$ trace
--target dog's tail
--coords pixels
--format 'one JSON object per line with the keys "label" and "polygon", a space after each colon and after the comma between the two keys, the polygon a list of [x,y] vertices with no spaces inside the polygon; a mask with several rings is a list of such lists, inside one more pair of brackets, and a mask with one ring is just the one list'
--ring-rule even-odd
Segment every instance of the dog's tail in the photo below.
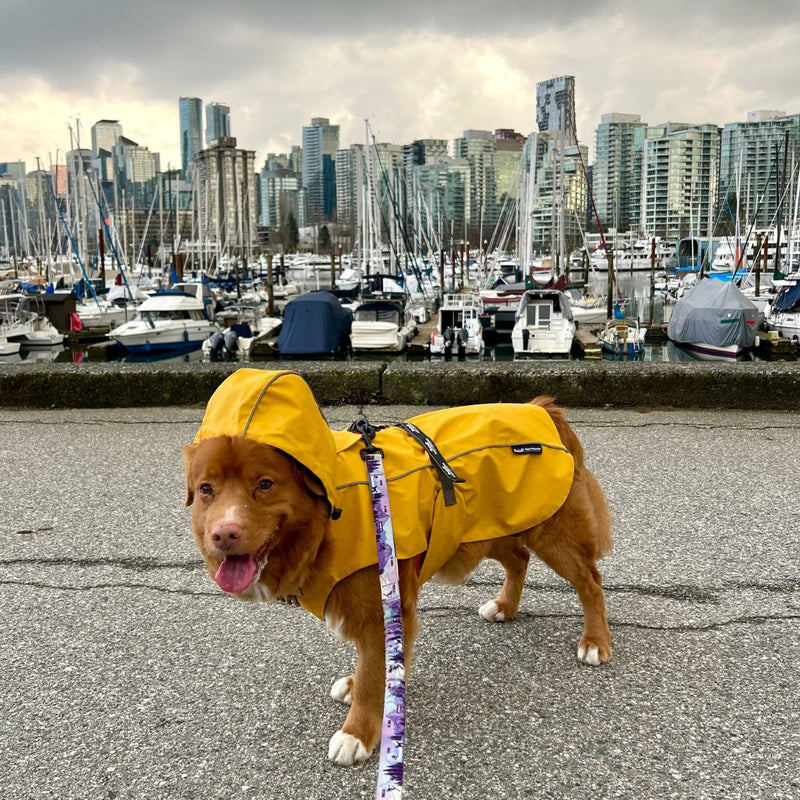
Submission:
{"label": "dog's tail", "polygon": [[553,421],[563,444],[572,455],[575,461],[576,471],[584,468],[584,450],[573,430],[566,421],[564,409],[556,405],[554,397],[546,396],[539,396],[532,400],[532,404],[538,405],[545,409]]}

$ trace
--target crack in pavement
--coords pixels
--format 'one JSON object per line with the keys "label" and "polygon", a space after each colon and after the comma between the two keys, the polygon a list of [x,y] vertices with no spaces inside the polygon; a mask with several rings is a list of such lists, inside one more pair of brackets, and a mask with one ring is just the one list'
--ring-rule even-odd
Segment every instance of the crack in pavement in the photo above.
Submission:
{"label": "crack in pavement", "polygon": [[[604,589],[607,595],[624,594],[681,601],[702,605],[723,605],[720,594],[728,592],[758,591],[776,595],[789,595],[800,589],[800,580],[788,580],[777,584],[768,584],[761,582],[732,582],[720,587],[706,588],[689,585],[649,586],[628,584],[606,585]],[[25,558],[0,560],[0,566],[74,567],[79,569],[108,567],[143,573],[167,570],[190,572],[203,570],[204,566],[201,560],[168,562],[144,557],[78,559],[66,558]],[[217,590],[195,590],[121,580],[80,585],[74,584],[49,583],[45,581],[7,578],[0,580],[0,586],[12,586],[56,592],[85,592],[121,589],[137,590],[189,597],[205,597],[227,602],[227,596]],[[714,631],[736,625],[760,625],[772,622],[786,622],[800,620],[800,614],[745,614],[717,621],[697,624],[658,625],[614,619],[609,620],[616,627],[647,631],[668,631],[682,633]],[[423,600],[419,608],[420,615],[436,617],[445,615],[472,616],[475,612],[460,605],[426,605]],[[529,591],[570,595],[575,592],[569,584],[557,585],[527,582],[524,587]],[[540,613],[521,611],[516,618],[545,619],[583,619],[583,613]],[[464,585],[469,589],[489,588],[495,592],[499,586],[499,581],[475,580]]]}
{"label": "crack in pavement", "polygon": [[[604,584],[604,591],[610,594],[629,594],[647,597],[653,597],[704,604],[721,604],[721,594],[734,591],[760,591],[778,595],[789,594],[800,591],[800,579],[791,578],[777,583],[768,583],[756,581],[735,581],[709,587],[687,584],[644,585],[634,584]],[[65,557],[46,558],[38,557],[0,559],[0,567],[73,567],[79,569],[106,568],[117,568],[140,573],[167,570],[176,570],[188,572],[205,569],[202,559],[183,561],[166,561],[140,556],[126,557],[75,558]],[[566,582],[555,584],[525,581],[524,586],[526,590],[536,592],[553,592],[561,594],[572,594],[575,590]],[[487,587],[495,589],[502,583],[498,580],[472,579],[462,585],[466,588],[476,588]],[[85,587],[54,586],[53,588],[89,588]],[[0,585],[11,582],[0,578]]]}
{"label": "crack in pavement", "polygon": [[[760,625],[772,622],[800,621],[800,614],[772,615],[744,615],[706,624],[654,625],[609,618],[609,622],[612,628],[627,628],[646,631],[667,631],[680,633],[707,632],[718,630],[737,625]],[[126,582],[103,583],[82,586],[53,584],[31,581],[0,580],[0,586],[18,586],[37,589],[70,592],[83,592],[116,589],[141,589],[158,593],[191,597],[207,597],[228,602],[226,595],[218,590],[204,591],[197,591]],[[460,606],[446,605],[426,606],[423,602],[418,609],[419,616],[441,617],[447,615],[473,617],[476,611]],[[540,613],[520,611],[514,619],[583,619],[583,613]],[[615,590],[608,588],[609,594]]]}

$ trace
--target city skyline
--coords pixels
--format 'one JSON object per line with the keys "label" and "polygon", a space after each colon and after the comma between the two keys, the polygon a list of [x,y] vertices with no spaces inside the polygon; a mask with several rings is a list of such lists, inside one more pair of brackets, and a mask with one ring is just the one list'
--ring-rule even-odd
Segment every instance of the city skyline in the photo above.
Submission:
{"label": "city skyline", "polygon": [[0,53],[0,99],[6,111],[0,134],[0,161],[24,160],[30,169],[38,155],[44,165],[70,147],[68,126],[81,119],[81,146],[90,147],[90,126],[100,119],[119,120],[130,138],[160,154],[162,169],[181,166],[177,98],[189,95],[230,105],[240,146],[255,150],[257,167],[269,152],[289,152],[312,117],[326,117],[340,127],[340,147],[362,142],[365,117],[379,141],[404,143],[423,138],[455,139],[468,129],[513,128],[524,134],[536,130],[536,83],[559,75],[574,75],[578,139],[594,153],[595,131],[603,113],[639,114],[650,125],[670,121],[718,125],[745,120],[749,110],[779,109],[791,114],[800,111],[799,57],[794,46],[800,25],[792,3],[776,0],[753,7],[742,2],[673,2],[668,8],[619,0],[603,4],[576,3],[539,9],[513,0],[498,10],[484,3],[428,4],[412,0],[398,13],[396,6],[378,2],[366,8],[347,2],[332,4],[302,0],[295,4],[232,2],[221,23],[218,4],[176,2],[147,14],[148,0],[134,7],[110,7],[91,0],[78,0],[65,6],[35,0],[3,10],[6,29],[15,31]]}

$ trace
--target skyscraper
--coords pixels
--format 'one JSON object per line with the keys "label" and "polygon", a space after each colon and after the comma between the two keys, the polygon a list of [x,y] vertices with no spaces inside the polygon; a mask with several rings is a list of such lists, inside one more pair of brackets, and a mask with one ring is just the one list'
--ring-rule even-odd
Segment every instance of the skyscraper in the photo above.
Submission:
{"label": "skyscraper", "polygon": [[181,162],[182,176],[187,180],[190,175],[195,155],[202,149],[202,103],[200,98],[192,97],[180,97],[179,103],[181,153]]}
{"label": "skyscraper", "polygon": [[211,102],[205,106],[206,124],[206,147],[210,147],[217,139],[231,137],[230,118],[230,109],[228,105],[216,102]]}
{"label": "skyscraper", "polygon": [[336,200],[335,157],[339,144],[339,126],[330,124],[328,118],[312,118],[310,126],[303,126],[303,148],[302,171],[303,185],[307,192],[308,204],[308,223],[330,221],[335,207]]}
{"label": "skyscraper", "polygon": [[575,80],[573,76],[563,76],[536,83],[536,117],[539,133],[551,133],[564,132],[567,144],[576,144],[575,135]]}
{"label": "skyscraper", "polygon": [[91,127],[92,155],[102,180],[113,180],[112,172],[111,157],[118,138],[123,135],[122,125],[116,120],[99,120]]}
{"label": "skyscraper", "polygon": [[[783,184],[792,175],[792,167],[800,156],[800,114],[788,115],[781,111],[754,111],[748,113],[746,122],[730,123],[724,126],[721,136],[720,172],[719,178],[720,204],[735,209],[738,201],[742,224],[745,228],[753,224],[762,229],[775,225],[781,196],[789,188]],[[786,211],[793,203],[793,196],[783,202],[782,223],[792,222]],[[743,219],[749,209],[750,219]]]}
{"label": "skyscraper", "polygon": [[642,147],[647,126],[638,115],[611,113],[602,115],[600,124],[596,131],[596,152],[592,181],[593,196],[597,213],[604,227],[624,231],[638,228],[640,219]]}
{"label": "skyscraper", "polygon": [[246,254],[250,261],[256,241],[257,223],[257,200],[254,170],[255,152],[238,148],[235,137],[229,137],[218,140],[217,144],[198,153],[195,161],[197,193],[196,217],[199,239],[216,248],[219,254]]}
{"label": "skyscraper", "polygon": [[117,139],[123,133],[122,126],[118,120],[107,120],[103,119],[96,122],[91,128],[92,154],[94,158],[97,158],[101,149],[106,151],[109,155],[112,152]]}
{"label": "skyscraper", "polygon": [[643,148],[641,229],[649,235],[677,239],[691,234],[705,236],[713,224],[717,185],[716,172],[720,149],[720,132],[715,124],[666,123],[648,127]]}
{"label": "skyscraper", "polygon": [[467,225],[477,227],[483,222],[489,225],[496,224],[498,216],[495,168],[494,162],[495,144],[492,132],[484,130],[466,130],[461,138],[455,139],[453,143],[454,159],[464,159],[469,164],[469,182],[466,200],[465,214]]}

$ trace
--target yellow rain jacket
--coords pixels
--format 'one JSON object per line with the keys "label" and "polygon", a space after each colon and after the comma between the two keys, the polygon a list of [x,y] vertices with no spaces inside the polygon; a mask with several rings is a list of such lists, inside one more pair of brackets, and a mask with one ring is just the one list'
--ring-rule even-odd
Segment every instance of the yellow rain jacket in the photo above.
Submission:
{"label": "yellow rain jacket", "polygon": [[[548,413],[537,405],[496,403],[461,407],[424,414],[408,420],[430,438],[460,481],[451,485],[451,503],[427,451],[406,431],[397,426],[379,430],[372,443],[382,451],[398,559],[421,558],[420,583],[429,579],[453,554],[462,542],[481,541],[523,531],[549,518],[563,505],[572,485],[574,460],[562,443]],[[307,384],[297,372],[240,369],[224,381],[212,396],[194,442],[221,435],[244,436],[276,447],[299,461],[321,481],[333,511],[329,531],[298,601],[308,610],[323,619],[326,599],[337,582],[358,570],[377,563],[375,532],[365,463],[360,455],[365,442],[357,433],[330,430]]]}

